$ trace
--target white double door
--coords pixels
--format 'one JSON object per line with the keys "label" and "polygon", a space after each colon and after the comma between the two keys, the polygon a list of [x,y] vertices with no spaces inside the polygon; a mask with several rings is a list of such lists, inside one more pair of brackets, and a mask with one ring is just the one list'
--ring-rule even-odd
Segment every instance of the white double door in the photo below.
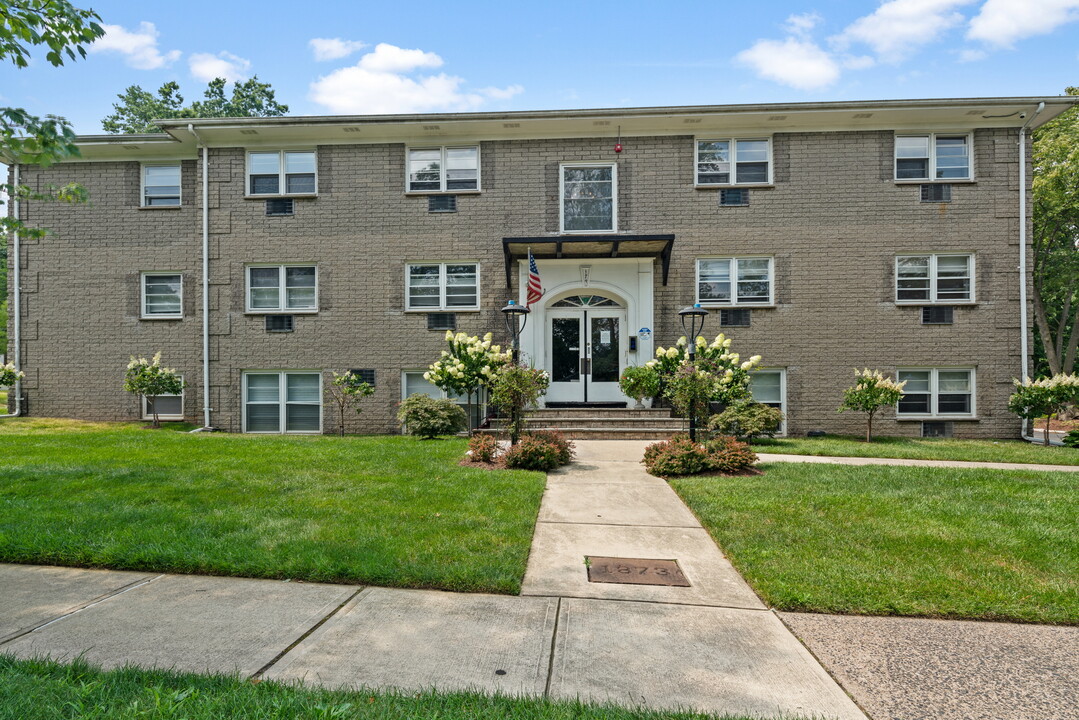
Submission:
{"label": "white double door", "polygon": [[621,309],[598,309],[553,309],[548,311],[546,321],[546,365],[551,381],[546,398],[546,402],[616,402],[627,400],[617,385],[620,374],[626,363],[627,353],[626,312]]}

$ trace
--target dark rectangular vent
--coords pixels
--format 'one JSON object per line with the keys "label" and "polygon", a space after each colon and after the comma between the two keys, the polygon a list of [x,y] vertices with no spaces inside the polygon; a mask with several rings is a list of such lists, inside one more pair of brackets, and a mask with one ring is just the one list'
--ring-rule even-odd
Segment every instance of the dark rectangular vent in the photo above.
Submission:
{"label": "dark rectangular vent", "polygon": [[722,206],[749,206],[749,189],[745,188],[730,188],[719,190],[719,204]]}
{"label": "dark rectangular vent", "polygon": [[949,184],[921,184],[921,202],[951,202],[952,198],[952,186]]}
{"label": "dark rectangular vent", "polygon": [[265,315],[265,328],[267,332],[292,332],[294,328],[294,315]]}
{"label": "dark rectangular vent", "polygon": [[276,199],[266,199],[266,216],[289,216],[294,215],[294,202],[292,198],[280,198]]}
{"label": "dark rectangular vent", "polygon": [[433,195],[428,197],[428,209],[430,213],[453,213],[457,212],[457,195]]}
{"label": "dark rectangular vent", "polygon": [[751,325],[751,311],[748,309],[720,309],[720,326],[731,327],[747,327]]}
{"label": "dark rectangular vent", "polygon": [[948,325],[953,323],[954,308],[950,306],[926,306],[922,308],[922,324],[929,325]]}
{"label": "dark rectangular vent", "polygon": [[351,369],[350,371],[362,381],[368,383],[373,387],[376,385],[375,378],[375,369]]}
{"label": "dark rectangular vent", "polygon": [[456,330],[456,313],[427,313],[427,329],[434,331]]}
{"label": "dark rectangular vent", "polygon": [[948,438],[953,437],[953,433],[954,427],[952,422],[938,421],[933,421],[929,422],[922,422],[921,435],[924,438]]}

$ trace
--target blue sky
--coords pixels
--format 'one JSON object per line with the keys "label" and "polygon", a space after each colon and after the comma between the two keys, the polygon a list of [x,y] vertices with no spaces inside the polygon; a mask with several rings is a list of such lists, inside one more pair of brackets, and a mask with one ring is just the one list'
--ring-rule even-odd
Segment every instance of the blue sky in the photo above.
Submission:
{"label": "blue sky", "polygon": [[66,116],[81,133],[97,133],[117,94],[133,83],[151,91],[170,79],[179,82],[186,100],[198,98],[208,79],[216,75],[269,81],[294,114],[469,111],[933,97],[1055,95],[1079,81],[1079,0],[888,0],[884,2],[714,2],[702,3],[566,2],[530,3],[476,2],[453,5],[442,2],[230,2],[138,3],[110,0],[93,3],[110,32],[86,59],[55,70],[39,58],[29,69],[0,68],[0,104]]}

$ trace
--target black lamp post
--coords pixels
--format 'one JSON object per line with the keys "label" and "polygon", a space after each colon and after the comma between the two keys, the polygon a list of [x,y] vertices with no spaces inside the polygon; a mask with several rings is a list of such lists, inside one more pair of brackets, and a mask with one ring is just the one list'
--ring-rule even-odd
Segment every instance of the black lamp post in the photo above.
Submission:
{"label": "black lamp post", "polygon": [[[509,300],[507,305],[500,310],[504,313],[507,332],[511,339],[511,357],[514,364],[518,363],[519,355],[519,337],[524,328],[527,323],[527,318],[530,311],[526,306],[518,305],[514,300]],[[518,318],[522,319],[518,323]]]}
{"label": "black lamp post", "polygon": [[[680,321],[687,338],[689,363],[694,364],[695,358],[696,338],[703,329],[704,323],[708,313],[699,303],[679,311]],[[691,441],[696,441],[696,403],[691,401],[689,409],[689,432]]]}

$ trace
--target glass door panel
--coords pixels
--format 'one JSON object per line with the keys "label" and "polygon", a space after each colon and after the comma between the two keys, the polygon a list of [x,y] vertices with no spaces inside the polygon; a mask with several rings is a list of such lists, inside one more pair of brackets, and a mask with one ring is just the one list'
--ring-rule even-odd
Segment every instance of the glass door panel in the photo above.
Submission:
{"label": "glass door panel", "polygon": [[590,317],[591,361],[591,382],[618,382],[620,370],[619,333],[619,317]]}
{"label": "glass door panel", "polygon": [[551,355],[552,359],[551,376],[552,382],[576,382],[580,381],[581,333],[581,323],[579,317],[556,317],[552,319],[551,342]]}

